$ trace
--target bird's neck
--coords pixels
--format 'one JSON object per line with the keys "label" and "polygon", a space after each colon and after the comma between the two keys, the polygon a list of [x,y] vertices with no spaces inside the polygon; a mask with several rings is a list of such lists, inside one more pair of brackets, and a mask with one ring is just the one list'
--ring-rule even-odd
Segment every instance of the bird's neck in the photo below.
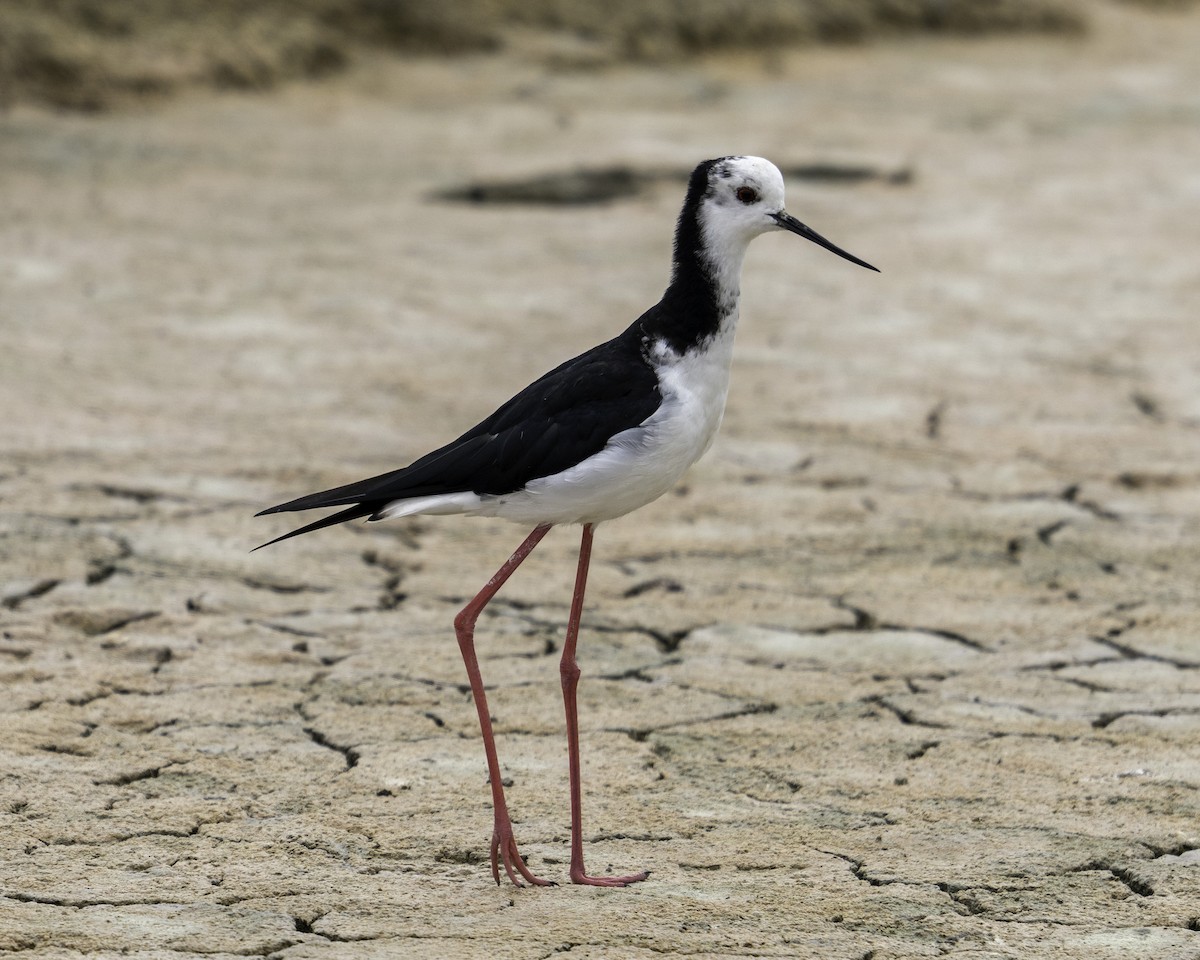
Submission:
{"label": "bird's neck", "polygon": [[730,332],[737,323],[741,272],[747,244],[739,238],[731,240],[713,236],[685,213],[677,228],[672,278],[660,304],[658,329],[653,331],[680,354],[702,348],[720,334]]}

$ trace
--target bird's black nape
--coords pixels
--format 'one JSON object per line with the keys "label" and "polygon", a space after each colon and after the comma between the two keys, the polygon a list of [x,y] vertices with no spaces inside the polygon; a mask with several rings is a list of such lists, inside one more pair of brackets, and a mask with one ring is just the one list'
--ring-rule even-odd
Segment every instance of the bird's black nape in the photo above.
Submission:
{"label": "bird's black nape", "polygon": [[671,281],[661,301],[654,310],[654,318],[646,317],[653,325],[655,335],[670,343],[673,348],[682,351],[692,343],[706,338],[716,332],[720,324],[721,314],[711,274],[711,266],[703,255],[704,246],[699,217],[701,203],[711,191],[711,178],[713,169],[733,158],[725,157],[701,162],[692,172],[684,202],[676,224]]}
{"label": "bird's black nape", "polygon": [[736,157],[723,157],[704,161],[697,165],[690,176],[684,203],[677,223],[674,241],[673,280],[678,279],[681,267],[685,270],[698,264],[697,257],[703,245],[698,215],[701,203],[711,191],[711,177],[714,169]]}

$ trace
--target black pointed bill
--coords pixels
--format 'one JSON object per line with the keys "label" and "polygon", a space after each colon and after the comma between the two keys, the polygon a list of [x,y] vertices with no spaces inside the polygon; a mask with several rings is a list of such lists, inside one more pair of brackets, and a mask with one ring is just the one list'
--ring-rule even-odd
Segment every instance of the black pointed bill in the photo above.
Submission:
{"label": "black pointed bill", "polygon": [[832,243],[784,211],[770,215],[772,219],[782,228],[794,233],[809,240],[847,260],[858,265],[876,272],[880,272],[877,268],[842,249]]}

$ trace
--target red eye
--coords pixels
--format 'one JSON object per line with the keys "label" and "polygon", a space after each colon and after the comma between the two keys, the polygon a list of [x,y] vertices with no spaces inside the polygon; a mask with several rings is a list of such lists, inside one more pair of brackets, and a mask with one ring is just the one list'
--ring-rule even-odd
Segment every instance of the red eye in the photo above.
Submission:
{"label": "red eye", "polygon": [[744,186],[737,189],[735,196],[741,202],[748,205],[756,202],[759,198],[758,192],[749,186]]}

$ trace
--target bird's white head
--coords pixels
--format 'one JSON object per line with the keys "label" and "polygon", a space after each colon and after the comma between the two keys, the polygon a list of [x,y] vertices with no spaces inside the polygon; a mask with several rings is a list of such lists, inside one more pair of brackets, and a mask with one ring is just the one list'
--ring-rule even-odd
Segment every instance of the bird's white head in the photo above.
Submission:
{"label": "bird's white head", "polygon": [[695,204],[695,217],[704,251],[718,270],[725,262],[739,266],[746,247],[753,238],[767,232],[784,230],[798,234],[861,266],[876,270],[872,266],[836,246],[787,213],[784,206],[784,183],[782,174],[774,164],[760,157],[734,156],[703,162],[693,174],[688,201]]}
{"label": "bird's white head", "polygon": [[781,173],[775,165],[760,157],[727,157],[705,163],[705,189],[698,202],[697,216],[709,246],[716,247],[739,242],[743,245],[758,235],[778,228],[771,215],[784,211],[784,181]]}

